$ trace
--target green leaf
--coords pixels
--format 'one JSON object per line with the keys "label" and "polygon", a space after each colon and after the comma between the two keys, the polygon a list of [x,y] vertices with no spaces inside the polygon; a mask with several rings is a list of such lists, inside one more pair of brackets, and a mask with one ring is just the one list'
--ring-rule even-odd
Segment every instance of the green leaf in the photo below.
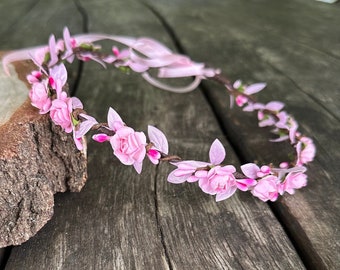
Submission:
{"label": "green leaf", "polygon": [[50,52],[47,52],[44,57],[44,59],[43,63],[47,64],[50,60],[51,59],[50,54]]}
{"label": "green leaf", "polygon": [[77,126],[80,122],[80,120],[75,119],[72,113],[70,114],[71,118],[71,119],[73,126]]}
{"label": "green leaf", "polygon": [[122,72],[126,74],[130,74],[131,69],[129,67],[125,66],[121,66],[117,68]]}
{"label": "green leaf", "polygon": [[84,50],[91,51],[93,50],[93,45],[91,44],[85,43],[81,43],[79,47]]}

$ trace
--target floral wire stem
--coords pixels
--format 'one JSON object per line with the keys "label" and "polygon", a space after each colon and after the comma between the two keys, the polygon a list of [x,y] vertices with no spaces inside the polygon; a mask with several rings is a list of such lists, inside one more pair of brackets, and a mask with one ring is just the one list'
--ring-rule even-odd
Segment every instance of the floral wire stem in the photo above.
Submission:
{"label": "floral wire stem", "polygon": [[[54,34],[50,36],[48,45],[25,49],[8,53],[3,59],[3,67],[8,74],[8,64],[12,62],[29,59],[39,68],[26,77],[31,86],[29,96],[34,107],[38,108],[40,114],[49,114],[53,122],[58,125],[67,133],[73,133],[74,142],[79,150],[83,150],[83,136],[91,130],[96,131],[92,138],[99,143],[109,142],[113,150],[113,154],[125,165],[132,165],[139,174],[142,170],[143,160],[147,157],[155,165],[162,161],[168,162],[177,167],[168,175],[167,180],[172,183],[197,182],[203,192],[216,196],[216,201],[221,201],[230,197],[238,190],[251,192],[251,194],[263,201],[275,201],[278,197],[286,192],[292,194],[298,189],[307,185],[306,164],[314,159],[316,148],[311,138],[304,136],[297,131],[298,125],[294,118],[283,110],[284,104],[278,101],[272,101],[266,104],[258,103],[253,95],[266,88],[266,83],[258,83],[247,85],[238,80],[233,83],[226,77],[221,75],[220,69],[208,68],[202,63],[196,63],[186,56],[176,54],[159,42],[148,38],[136,38],[116,36],[101,34],[84,34],[71,37],[68,29],[64,28],[63,39],[56,40]],[[221,142],[217,138],[212,144],[209,151],[209,162],[183,159],[176,155],[170,155],[167,138],[162,131],[152,126],[148,126],[148,140],[144,132],[138,132],[125,124],[117,112],[113,108],[109,109],[106,123],[100,123],[83,109],[83,105],[77,97],[69,97],[67,93],[67,73],[65,62],[72,63],[75,58],[84,61],[96,61],[104,67],[111,65],[124,71],[131,70],[141,74],[143,78],[151,84],[162,89],[179,93],[183,93],[194,90],[201,80],[208,79],[215,81],[224,86],[230,95],[231,107],[234,102],[245,111],[257,113],[260,127],[274,127],[272,132],[279,136],[272,141],[276,142],[288,140],[295,150],[295,160],[281,162],[278,168],[271,164],[260,167],[254,163],[248,163],[241,166],[239,171],[232,165],[221,164],[227,155]],[[175,87],[162,83],[148,73],[153,69],[158,70],[157,78],[166,78],[195,77],[194,81],[189,85],[181,87]],[[106,39],[119,43],[127,47],[123,51],[114,46],[111,53],[104,53],[99,46],[92,43]]]}

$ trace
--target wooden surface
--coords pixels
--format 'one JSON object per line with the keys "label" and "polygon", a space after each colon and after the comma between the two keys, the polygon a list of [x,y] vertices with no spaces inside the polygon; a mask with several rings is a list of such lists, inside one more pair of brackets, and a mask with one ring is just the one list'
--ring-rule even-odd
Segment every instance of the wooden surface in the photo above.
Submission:
{"label": "wooden surface", "polygon": [[[197,61],[203,61],[222,68],[233,80],[240,78],[247,82],[267,81],[268,87],[259,97],[261,101],[282,100],[297,119],[303,132],[312,136],[318,148],[317,158],[308,169],[309,185],[292,196],[287,195],[277,202],[269,205],[240,192],[231,199],[218,203],[211,197],[202,193],[196,185],[173,185],[166,182],[166,175],[172,168],[165,164],[156,167],[145,164],[141,177],[114,159],[111,150],[105,145],[89,143],[89,180],[80,194],[57,194],[54,217],[38,234],[23,245],[0,252],[4,269],[305,269],[340,269],[339,246],[339,208],[340,104],[340,4],[330,5],[314,1],[299,0],[283,1],[274,0],[250,1],[201,1],[150,1],[146,4],[136,0],[106,1],[16,1],[2,0],[0,4],[0,50],[7,50],[46,43],[50,32],[60,36],[63,26],[68,25],[72,33],[87,31],[136,36],[149,36],[160,40],[175,50],[184,51]],[[187,158],[202,160],[207,159],[209,146],[215,138],[219,138],[226,148],[228,161],[236,165],[246,161],[276,161],[285,155],[286,145],[267,144],[268,131],[257,127],[255,115],[242,113],[236,108],[230,110],[226,93],[215,83],[204,83],[197,91],[183,95],[163,92],[150,86],[135,74],[128,76],[112,70],[102,70],[97,64],[85,64],[82,70],[73,65],[71,84],[89,112],[103,121],[109,106],[115,107],[127,124],[138,130],[145,130],[148,124],[156,125],[168,135],[171,151]]]}

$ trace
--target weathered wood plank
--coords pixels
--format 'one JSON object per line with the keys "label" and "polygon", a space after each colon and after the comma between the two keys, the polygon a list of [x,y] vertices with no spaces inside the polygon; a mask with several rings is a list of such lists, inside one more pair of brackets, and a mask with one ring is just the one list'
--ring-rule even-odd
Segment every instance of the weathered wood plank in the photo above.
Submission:
{"label": "weathered wood plank", "polygon": [[[176,34],[185,49],[193,58],[207,61],[225,69],[234,80],[240,78],[253,82],[266,80],[269,84],[268,89],[259,95],[261,101],[279,100],[286,101],[288,111],[294,115],[300,124],[301,130],[314,138],[318,148],[317,160],[309,168],[309,186],[292,197],[288,195],[273,205],[304,259],[308,267],[318,269],[337,269],[340,263],[339,254],[339,243],[340,237],[338,228],[340,221],[339,212],[339,172],[338,168],[340,143],[338,134],[339,130],[339,103],[340,68],[338,43],[333,40],[339,38],[331,34],[337,31],[334,27],[340,23],[339,8],[306,1],[291,1],[287,2],[273,1],[250,2],[240,1],[213,1],[207,5],[193,1],[187,1],[170,5],[163,1],[151,4],[167,21]],[[255,116],[244,115],[237,109],[229,110],[226,93],[217,90],[213,84],[205,84],[207,94],[223,124],[228,136],[245,161],[259,160],[264,162],[278,161],[287,154],[286,145],[269,145],[262,139],[271,137],[257,127]],[[196,41],[197,37],[201,37],[199,47]]]}
{"label": "weathered wood plank", "polygon": [[[57,205],[54,217],[36,237],[20,247],[14,248],[6,269],[17,269],[25,266],[26,269],[42,269],[51,266],[66,269],[113,269],[155,269],[230,268],[234,269],[253,268],[300,269],[304,268],[286,236],[281,226],[275,219],[268,206],[259,202],[247,195],[240,194],[227,202],[216,204],[214,198],[203,195],[195,185],[176,186],[166,183],[165,176],[171,169],[164,164],[157,168],[146,164],[142,176],[138,176],[131,168],[127,168],[112,158],[111,150],[106,146],[89,143],[89,182],[80,194],[62,194],[57,197]],[[121,114],[125,122],[139,130],[145,130],[147,124],[156,125],[168,135],[174,152],[189,158],[207,159],[209,145],[217,136],[226,144],[229,159],[237,163],[235,155],[225,140],[212,114],[201,93],[197,92],[183,96],[161,92],[149,86],[137,76],[131,75],[128,79],[125,74],[109,71],[101,71],[97,66],[90,64],[85,67],[82,81],[77,94],[84,102],[87,109],[102,121],[109,105],[115,107]],[[82,1],[82,5],[88,14],[90,31],[111,32],[117,34],[151,36],[170,43],[169,37],[157,20],[144,6],[132,1]]]}

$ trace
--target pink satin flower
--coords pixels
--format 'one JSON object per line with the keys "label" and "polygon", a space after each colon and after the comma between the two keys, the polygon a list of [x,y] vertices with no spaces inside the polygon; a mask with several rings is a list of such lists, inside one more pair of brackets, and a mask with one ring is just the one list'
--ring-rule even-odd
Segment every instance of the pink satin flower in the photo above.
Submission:
{"label": "pink satin flower", "polygon": [[73,98],[67,97],[67,96],[66,92],[62,91],[63,92],[58,93],[58,98],[52,101],[52,105],[50,109],[50,116],[52,120],[55,124],[60,126],[64,129],[66,133],[71,133],[73,130],[73,126],[71,116],[73,109],[79,108],[83,109],[83,106],[81,102],[78,98],[72,97]]}
{"label": "pink satin flower", "polygon": [[289,194],[293,194],[295,193],[295,189],[299,189],[307,185],[307,175],[301,172],[291,172],[286,176],[285,180],[282,184],[281,187],[282,191],[279,193],[283,194],[283,192],[288,192]]}
{"label": "pink satin flower", "polygon": [[48,90],[45,82],[38,82],[33,84],[31,89],[29,92],[29,96],[31,100],[31,104],[35,107],[39,109],[39,113],[42,114],[46,114],[50,110],[52,102],[48,94]]}
{"label": "pink satin flower", "polygon": [[183,183],[187,181],[188,182],[195,182],[199,180],[199,178],[195,176],[195,171],[196,173],[197,168],[205,167],[209,165],[209,163],[205,162],[189,160],[185,161],[182,161],[174,163],[171,163],[176,166],[178,167],[170,173],[167,180],[172,183],[177,184]]}
{"label": "pink satin flower", "polygon": [[132,128],[124,126],[118,129],[115,134],[110,138],[110,142],[113,149],[114,154],[123,164],[128,165],[133,165],[137,172],[141,174],[143,160],[146,154],[146,135],[142,132],[135,132]]}
{"label": "pink satin flower", "polygon": [[258,181],[257,185],[251,190],[251,193],[256,197],[265,202],[269,200],[271,201],[275,201],[278,197],[279,193],[278,192],[279,184],[279,180],[276,176],[272,175],[268,175]]}
{"label": "pink satin flower", "polygon": [[208,193],[206,194],[216,195],[216,201],[220,201],[226,199],[230,197],[234,194],[237,189],[236,180],[234,175],[232,174],[236,172],[235,166],[230,165],[224,166],[218,166],[214,167],[208,171],[198,171],[195,176],[200,178],[199,185],[203,192]]}
{"label": "pink satin flower", "polygon": [[[249,101],[248,97],[246,96],[249,96],[259,92],[265,88],[266,87],[266,83],[258,83],[252,84],[248,86],[247,85],[243,85],[241,80],[234,81],[233,88],[242,94],[237,95],[235,99],[236,104],[240,107],[241,107]],[[232,101],[231,103],[231,108],[232,106]],[[244,94],[246,95],[241,95]]]}
{"label": "pink satin flower", "polygon": [[60,98],[53,100],[52,105],[50,109],[50,116],[52,120],[55,124],[60,126],[64,129],[66,133],[69,133],[73,131],[72,127],[71,116],[70,116],[72,112],[72,99],[67,97],[66,93],[62,91],[62,94]]}
{"label": "pink satin flower", "polygon": [[297,155],[298,159],[296,164],[297,166],[305,164],[310,162],[314,159],[316,151],[316,148],[312,140],[308,137],[301,137],[299,141],[296,146]]}

